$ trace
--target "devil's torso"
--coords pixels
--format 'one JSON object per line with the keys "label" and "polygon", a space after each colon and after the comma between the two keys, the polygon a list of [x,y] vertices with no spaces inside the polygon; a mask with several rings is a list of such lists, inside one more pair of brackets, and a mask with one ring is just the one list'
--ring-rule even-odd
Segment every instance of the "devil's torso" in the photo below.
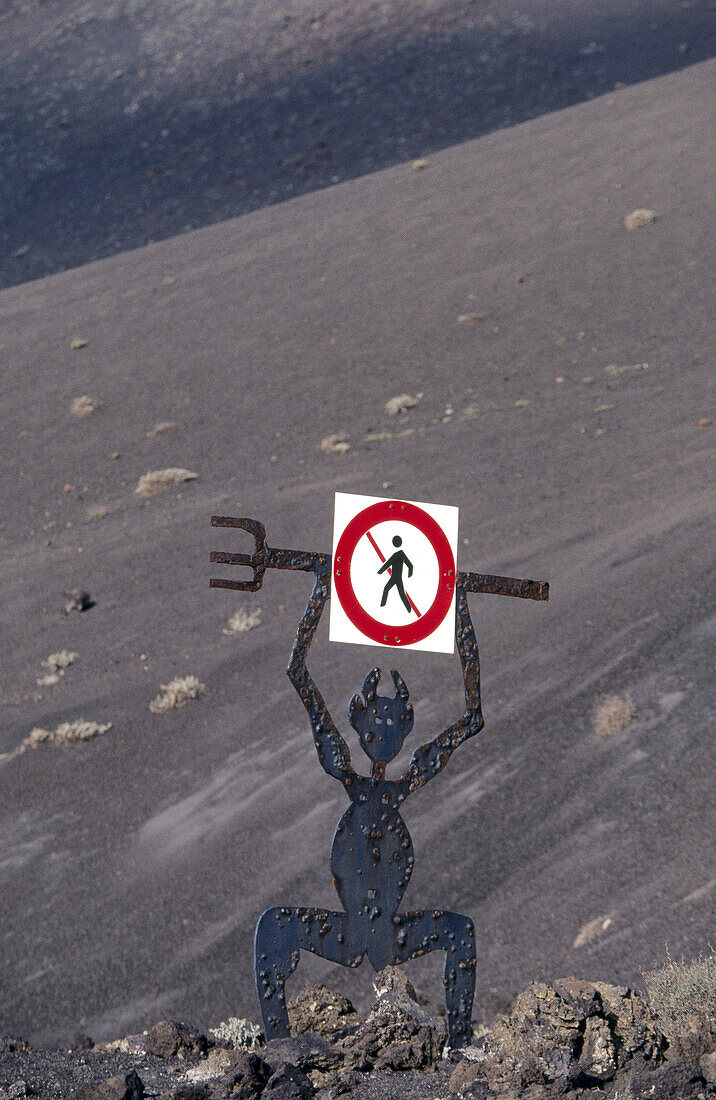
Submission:
{"label": "devil's torso", "polygon": [[338,824],[331,851],[331,866],[335,886],[346,911],[359,923],[366,922],[367,933],[371,924],[389,919],[396,911],[409,880],[414,860],[412,843],[407,827],[398,810],[407,795],[406,784],[356,776],[345,786],[352,803]]}

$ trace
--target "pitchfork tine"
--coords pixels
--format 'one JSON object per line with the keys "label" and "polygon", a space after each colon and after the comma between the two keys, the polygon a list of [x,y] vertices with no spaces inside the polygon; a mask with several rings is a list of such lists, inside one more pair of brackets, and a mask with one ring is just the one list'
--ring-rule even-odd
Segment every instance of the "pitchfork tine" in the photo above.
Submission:
{"label": "pitchfork tine", "polygon": [[265,527],[259,521],[249,518],[241,518],[225,516],[211,516],[211,525],[215,527],[224,527],[245,530],[254,536],[255,544],[255,553],[251,555],[243,553],[235,553],[216,551],[210,552],[210,561],[214,563],[245,565],[252,569],[253,577],[248,581],[239,581],[217,578],[210,578],[210,587],[246,591],[258,591],[262,585],[267,552]]}

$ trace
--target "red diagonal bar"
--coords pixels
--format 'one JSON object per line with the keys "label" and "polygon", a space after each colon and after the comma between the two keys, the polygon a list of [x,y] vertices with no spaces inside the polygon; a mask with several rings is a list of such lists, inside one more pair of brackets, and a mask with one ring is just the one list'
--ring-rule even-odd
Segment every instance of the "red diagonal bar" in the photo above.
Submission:
{"label": "red diagonal bar", "polygon": [[[366,535],[378,555],[382,564],[386,560],[372,534],[370,530],[366,532]],[[421,615],[406,589],[406,597],[412,609],[419,619]],[[392,575],[392,569],[390,567],[387,574]]]}

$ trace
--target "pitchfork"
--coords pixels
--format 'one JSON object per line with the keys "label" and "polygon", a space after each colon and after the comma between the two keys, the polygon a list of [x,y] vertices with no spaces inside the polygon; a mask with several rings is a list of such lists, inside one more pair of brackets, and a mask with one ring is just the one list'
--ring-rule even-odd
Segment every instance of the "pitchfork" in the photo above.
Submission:
{"label": "pitchfork", "polygon": [[[223,516],[211,516],[212,527],[235,528],[249,532],[255,540],[255,550],[253,554],[211,551],[209,561],[216,563],[247,566],[252,570],[252,580],[232,580],[220,578],[210,578],[210,587],[246,591],[258,591],[262,586],[266,568],[311,571],[322,573],[330,572],[332,555],[317,552],[272,548],[267,545],[265,527],[257,519]],[[505,595],[536,600],[548,600],[550,583],[470,572],[457,571],[457,587],[469,592]]]}

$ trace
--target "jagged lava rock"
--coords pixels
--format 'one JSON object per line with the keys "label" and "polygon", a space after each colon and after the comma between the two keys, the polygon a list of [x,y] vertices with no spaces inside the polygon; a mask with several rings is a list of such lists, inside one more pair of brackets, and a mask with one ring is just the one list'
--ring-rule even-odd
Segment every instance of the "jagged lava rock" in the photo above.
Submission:
{"label": "jagged lava rock", "polygon": [[145,1092],[143,1083],[136,1070],[132,1070],[125,1074],[109,1078],[100,1083],[88,1084],[75,1093],[73,1100],[144,1100]]}
{"label": "jagged lava rock", "polygon": [[199,1062],[187,1071],[186,1080],[196,1086],[201,1086],[210,1081],[228,1074],[242,1063],[242,1057],[249,1051],[241,1051],[218,1046],[210,1050],[206,1058],[202,1058]]}
{"label": "jagged lava rock", "polygon": [[460,1092],[468,1086],[480,1080],[484,1092],[486,1092],[486,1086],[481,1075],[481,1067],[479,1063],[468,1059],[462,1059],[455,1067],[450,1076],[449,1083],[451,1092]]}
{"label": "jagged lava rock", "polygon": [[284,1063],[275,1070],[269,1080],[262,1096],[268,1100],[308,1100],[316,1094],[312,1083],[306,1074],[294,1064]]}
{"label": "jagged lava rock", "polygon": [[181,1058],[193,1055],[205,1055],[208,1049],[208,1038],[198,1030],[190,1025],[174,1021],[161,1020],[148,1031],[145,1042],[145,1049],[147,1053],[166,1058],[175,1057]]}
{"label": "jagged lava rock", "polygon": [[670,1045],[667,1055],[668,1060],[679,1060],[689,1064],[698,1064],[702,1056],[714,1051],[716,1047],[716,1017],[706,1018],[693,1015],[683,1020],[677,1027],[672,1021],[665,1021],[664,1026]]}
{"label": "jagged lava rock", "polygon": [[634,1062],[624,1075],[620,1074],[614,1083],[617,1087],[608,1100],[704,1100],[708,1097],[716,1097],[716,1088],[706,1086],[705,1078],[697,1072],[694,1076],[694,1067],[682,1062],[662,1064],[655,1068]]}
{"label": "jagged lava rock", "polygon": [[662,1061],[667,1042],[648,1005],[637,994],[626,987],[564,979],[550,986],[535,981],[518,997],[511,1013],[497,1022],[485,1041],[484,1056],[476,1065],[475,1080],[468,1095],[475,1097],[513,1092],[519,1095],[558,1095],[576,1088],[601,1088],[631,1062],[655,1067]]}
{"label": "jagged lava rock", "polygon": [[207,1085],[185,1084],[162,1092],[159,1100],[213,1100],[212,1093]]}
{"label": "jagged lava rock", "polygon": [[411,1070],[428,1068],[437,1064],[441,1059],[447,1038],[446,1025],[441,1019],[431,1016],[418,1005],[413,987],[402,971],[393,967],[388,967],[377,975],[374,984],[377,996],[369,1015],[353,1034],[339,1044],[345,1052],[347,1066],[358,1069],[372,1067],[379,1070]]}
{"label": "jagged lava rock", "polygon": [[24,1051],[32,1049],[30,1043],[25,1039],[17,1035],[9,1033],[0,1034],[0,1053],[14,1053],[18,1051]]}
{"label": "jagged lava rock", "polygon": [[274,1070],[257,1054],[252,1052],[241,1055],[233,1070],[228,1076],[220,1088],[213,1088],[211,1095],[219,1100],[259,1100]]}
{"label": "jagged lava rock", "polygon": [[355,1010],[349,999],[330,990],[322,984],[307,984],[299,994],[288,1002],[289,1021],[292,1034],[300,1035],[308,1032],[331,1038],[339,1037],[362,1023],[362,1018]]}
{"label": "jagged lava rock", "polygon": [[75,1032],[75,1034],[71,1042],[68,1046],[68,1050],[73,1051],[88,1051],[93,1050],[95,1045],[94,1042],[90,1036],[83,1032]]}
{"label": "jagged lava rock", "polygon": [[306,1073],[313,1071],[328,1072],[339,1067],[343,1062],[344,1054],[340,1044],[332,1044],[320,1035],[307,1034],[288,1038],[271,1040],[261,1051],[262,1058],[271,1066],[274,1073],[281,1065],[288,1063],[296,1066]]}
{"label": "jagged lava rock", "polygon": [[705,1081],[712,1086],[716,1086],[716,1049],[712,1052],[702,1055],[700,1059],[700,1068]]}
{"label": "jagged lava rock", "polygon": [[130,1035],[114,1040],[98,1042],[94,1044],[94,1050],[99,1052],[114,1053],[125,1053],[143,1055],[146,1053],[146,1042],[147,1032]]}

